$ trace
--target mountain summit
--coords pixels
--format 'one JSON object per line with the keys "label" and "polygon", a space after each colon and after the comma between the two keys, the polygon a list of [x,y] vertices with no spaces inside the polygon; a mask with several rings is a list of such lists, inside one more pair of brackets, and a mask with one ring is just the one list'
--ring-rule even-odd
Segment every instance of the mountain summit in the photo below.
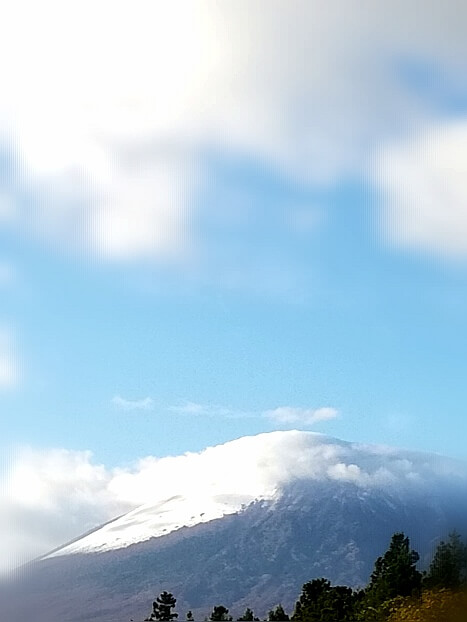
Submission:
{"label": "mountain summit", "polygon": [[181,611],[190,609],[204,618],[213,604],[223,603],[237,614],[250,605],[260,614],[279,602],[290,608],[305,581],[321,576],[353,586],[365,585],[376,557],[384,551],[393,532],[406,531],[425,562],[437,540],[453,528],[463,529],[467,482],[464,464],[437,455],[347,442],[310,432],[286,431],[241,438],[200,452],[156,461],[147,478],[149,503],[137,508],[35,562],[7,585],[9,603],[16,615],[27,610],[25,594],[33,600],[38,620],[59,619],[63,622],[94,620],[98,622],[143,617],[155,593],[167,588],[176,594]]}
{"label": "mountain summit", "polygon": [[339,483],[354,486],[355,494],[361,498],[373,491],[384,490],[389,495],[404,496],[434,493],[433,486],[436,481],[447,480],[451,485],[454,478],[462,477],[462,467],[455,461],[437,456],[385,447],[346,442],[316,433],[292,430],[267,433],[238,439],[200,452],[162,460],[156,463],[149,473],[151,480],[146,482],[151,501],[133,510],[67,546],[62,547],[49,556],[114,550],[166,535],[183,527],[190,527],[239,512],[252,503],[259,500],[280,501],[291,484],[302,482],[327,483],[331,488]]}

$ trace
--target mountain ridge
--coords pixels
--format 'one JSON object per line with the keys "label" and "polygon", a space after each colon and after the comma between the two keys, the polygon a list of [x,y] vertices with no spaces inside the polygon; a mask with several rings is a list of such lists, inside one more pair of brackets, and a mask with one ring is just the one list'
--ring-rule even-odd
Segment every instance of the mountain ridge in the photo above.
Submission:
{"label": "mountain ridge", "polygon": [[[15,614],[27,613],[32,604],[43,618],[37,616],[37,622],[91,620],[95,622],[113,622],[118,619],[143,619],[155,594],[166,589],[176,594],[180,611],[191,609],[197,618],[204,619],[214,604],[224,603],[236,616],[250,605],[260,616],[279,602],[290,610],[304,582],[323,575],[334,582],[357,587],[366,584],[375,559],[384,552],[394,531],[405,531],[421,555],[421,565],[427,565],[436,542],[454,527],[461,529],[466,507],[466,478],[463,464],[434,454],[347,442],[307,432],[278,432],[244,438],[169,462],[180,488],[173,487],[172,497],[163,497],[170,486],[154,485],[156,513],[152,513],[153,503],[136,509],[70,545],[40,559],[8,585],[8,601]],[[185,527],[170,520],[180,518],[180,508],[202,507],[207,498],[211,503],[220,493],[229,512]],[[140,540],[115,541],[128,527],[143,536]],[[159,531],[163,523],[173,527],[168,533],[145,538],[154,523]],[[110,533],[116,546],[100,547]],[[161,474],[169,473],[164,463]],[[108,531],[117,521],[117,530]],[[216,511],[225,506],[211,506]]]}
{"label": "mountain ridge", "polygon": [[[232,454],[229,459],[237,464],[246,449],[259,453],[259,459],[251,461],[249,472],[260,471],[259,465],[263,459],[261,453],[273,453],[283,445],[292,443],[291,454],[295,451],[293,440],[302,446],[297,452],[300,457],[295,464],[289,460],[287,468],[291,473],[288,478],[281,474],[264,478],[251,491],[238,493],[243,483],[235,481],[228,491],[223,491],[222,471],[220,481],[213,483],[211,491],[197,489],[195,493],[177,491],[168,498],[161,496],[97,527],[48,553],[47,556],[78,552],[117,549],[142,540],[165,535],[176,529],[192,526],[237,512],[250,503],[263,499],[273,499],[280,496],[282,488],[294,477],[305,477],[319,481],[324,479],[353,481],[363,487],[378,485],[378,476],[381,480],[380,485],[394,486],[394,475],[407,485],[410,476],[419,476],[417,469],[410,471],[411,461],[431,460],[433,472],[435,464],[454,465],[458,462],[435,454],[396,449],[380,445],[371,445],[340,440],[320,433],[293,430],[289,431],[278,431],[239,438],[207,449],[197,454],[188,453],[179,457],[208,462],[207,466],[198,464],[197,469],[201,476],[207,477],[210,465],[214,462],[218,469],[221,456],[208,455],[225,451]],[[381,460],[382,456],[399,466],[397,473],[382,467],[375,469],[370,460]],[[329,462],[326,470],[317,468],[320,460]],[[299,462],[306,463],[308,457],[308,468],[300,468]],[[267,476],[269,469],[263,469]]]}

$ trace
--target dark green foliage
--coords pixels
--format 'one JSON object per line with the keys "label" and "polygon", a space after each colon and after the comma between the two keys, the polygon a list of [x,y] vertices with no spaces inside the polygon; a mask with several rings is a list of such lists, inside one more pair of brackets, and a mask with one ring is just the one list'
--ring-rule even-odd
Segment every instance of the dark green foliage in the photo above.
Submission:
{"label": "dark green foliage", "polygon": [[[304,584],[292,617],[288,616],[280,604],[268,614],[267,622],[286,622],[291,619],[295,622],[385,622],[397,603],[404,602],[403,598],[422,595],[422,589],[435,590],[436,594],[444,593],[443,590],[453,590],[447,594],[453,593],[467,581],[467,546],[456,532],[452,532],[447,542],[441,542],[437,548],[428,572],[422,583],[422,575],[416,568],[419,557],[418,553],[411,549],[409,539],[402,533],[395,533],[392,537],[388,550],[376,561],[368,587],[364,590],[354,590],[345,586],[334,586],[325,578],[315,579]],[[146,621],[172,622],[178,615],[172,612],[176,603],[174,596],[167,592],[163,592],[153,603],[153,611]],[[216,605],[206,622],[232,622],[232,617],[224,605]],[[252,609],[247,608],[237,622],[259,622]],[[189,610],[186,616],[186,622],[194,622],[193,614]],[[407,602],[416,604],[420,599],[408,598]]]}
{"label": "dark green foliage", "polygon": [[457,589],[464,583],[467,566],[467,548],[460,536],[457,532],[452,532],[447,542],[443,541],[439,544],[437,548],[429,569],[425,582],[426,586],[430,588],[438,588]]}
{"label": "dark green foliage", "polygon": [[255,617],[253,611],[249,608],[247,608],[242,616],[236,619],[240,622],[253,622],[257,621],[259,622],[259,618]]}
{"label": "dark green foliage", "polygon": [[171,611],[175,606],[176,600],[172,594],[164,591],[156,599],[153,603],[153,610],[149,617],[145,618],[145,622],[155,620],[162,622],[170,622],[178,617],[177,613]]}
{"label": "dark green foliage", "polygon": [[377,559],[374,570],[371,576],[366,599],[369,606],[377,607],[386,601],[400,596],[404,597],[419,592],[421,587],[422,575],[416,568],[419,557],[418,553],[410,549],[409,538],[402,533],[395,533],[392,538],[389,548],[385,554]]}
{"label": "dark green foliage", "polygon": [[285,622],[289,621],[289,617],[284,610],[281,604],[280,604],[273,610],[269,611],[268,617],[268,621],[271,622]]}
{"label": "dark green foliage", "polygon": [[233,617],[229,615],[229,610],[222,605],[219,605],[214,607],[209,620],[212,622],[231,622]]}
{"label": "dark green foliage", "polygon": [[353,616],[354,604],[353,592],[351,588],[343,586],[332,586],[329,580],[322,578],[308,582],[304,585],[292,619],[298,622],[341,622],[351,620]]}

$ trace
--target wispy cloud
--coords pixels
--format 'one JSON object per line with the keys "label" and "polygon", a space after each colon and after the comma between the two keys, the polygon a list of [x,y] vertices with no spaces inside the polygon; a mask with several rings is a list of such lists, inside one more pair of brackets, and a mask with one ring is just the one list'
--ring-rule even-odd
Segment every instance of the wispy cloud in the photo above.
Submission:
{"label": "wispy cloud", "polygon": [[124,398],[119,395],[117,395],[112,398],[112,403],[118,408],[122,410],[130,411],[141,410],[152,410],[154,407],[154,400],[149,396],[144,398],[133,400]]}
{"label": "wispy cloud", "polygon": [[339,416],[339,411],[333,407],[309,408],[304,408],[289,406],[282,406],[262,411],[233,409],[217,405],[202,404],[190,401],[188,401],[176,406],[171,406],[169,410],[182,415],[226,418],[233,419],[242,419],[246,418],[261,419],[266,419],[274,423],[284,425],[292,424],[305,426],[309,426],[334,419]]}
{"label": "wispy cloud", "polygon": [[246,411],[238,410],[214,404],[204,404],[191,401],[186,401],[177,405],[170,406],[169,409],[171,412],[183,415],[188,415],[210,417],[220,417],[236,419],[255,417],[255,413]]}
{"label": "wispy cloud", "polygon": [[309,426],[317,423],[334,419],[339,416],[339,411],[331,407],[322,407],[317,409],[303,408],[288,406],[282,406],[274,409],[265,411],[263,416],[273,422],[279,424],[299,424]]}

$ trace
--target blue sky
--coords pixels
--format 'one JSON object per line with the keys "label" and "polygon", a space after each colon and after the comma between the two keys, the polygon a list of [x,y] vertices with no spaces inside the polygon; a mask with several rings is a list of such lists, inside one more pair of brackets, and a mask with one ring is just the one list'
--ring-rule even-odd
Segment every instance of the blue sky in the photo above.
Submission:
{"label": "blue sky", "polygon": [[[7,443],[92,450],[98,460],[114,465],[148,454],[163,455],[198,449],[243,435],[283,427],[303,427],[300,421],[282,425],[264,419],[263,411],[286,405],[302,409],[332,407],[340,412],[335,420],[316,423],[312,428],[346,439],[399,445],[458,455],[464,448],[462,437],[451,432],[463,428],[463,407],[467,297],[464,271],[458,266],[445,266],[411,253],[400,253],[382,243],[369,208],[373,200],[364,187],[348,184],[319,195],[319,217],[310,229],[284,232],[280,225],[289,204],[318,204],[312,193],[250,170],[247,183],[255,201],[264,203],[276,222],[266,231],[252,231],[250,240],[232,239],[232,243],[244,257],[240,261],[227,257],[224,266],[206,268],[209,274],[188,279],[182,268],[172,269],[170,276],[153,265],[104,266],[23,241],[17,259],[15,281],[4,295],[8,315],[14,320],[23,364],[17,386],[2,394],[6,414],[0,434]],[[132,402],[150,397],[151,404],[129,410],[113,402],[115,395]],[[238,265],[247,284],[226,282]],[[202,412],[182,412],[189,401],[206,407]],[[232,171],[236,185],[245,184],[244,175]],[[9,241],[12,257],[18,252],[15,241]],[[265,261],[267,268],[254,272]]]}
{"label": "blue sky", "polygon": [[[53,0],[40,3],[19,0],[6,10],[0,29],[0,62],[0,153],[0,441],[5,489],[13,491],[3,502],[5,516],[43,516],[46,506],[60,515],[65,502],[51,492],[100,478],[103,469],[133,468],[143,456],[179,455],[246,435],[277,429],[310,429],[348,440],[388,444],[464,457],[467,347],[467,136],[466,7],[458,2],[367,2],[269,1],[223,2],[83,2],[73,7]],[[112,514],[113,504],[102,514],[76,520],[77,533]],[[8,535],[14,556],[31,546],[15,532]],[[30,473],[43,473],[40,495]]]}

